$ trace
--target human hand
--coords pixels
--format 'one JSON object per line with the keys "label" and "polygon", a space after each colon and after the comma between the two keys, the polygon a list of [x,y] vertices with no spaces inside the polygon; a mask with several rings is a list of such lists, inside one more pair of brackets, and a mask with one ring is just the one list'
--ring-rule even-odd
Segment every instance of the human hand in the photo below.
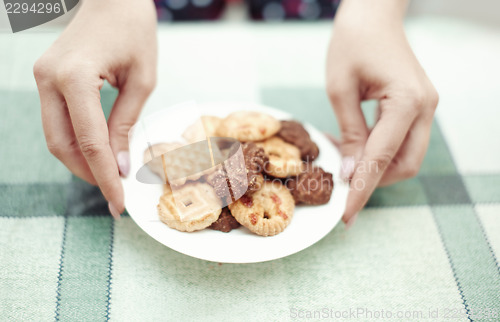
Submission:
{"label": "human hand", "polygon": [[[34,65],[34,73],[40,96],[43,128],[49,150],[55,156],[74,174],[92,184],[98,185],[107,201],[111,214],[117,219],[124,210],[124,201],[123,190],[119,176],[128,174],[129,168],[128,141],[128,131],[136,121],[145,102],[155,85],[156,77],[157,44],[156,37],[156,17],[153,2],[149,0],[110,0],[106,1],[86,0],[82,5],[74,19],[54,43]],[[100,102],[100,92],[105,80],[120,90],[107,123]]]}
{"label": "human hand", "polygon": [[[428,145],[433,116],[438,102],[438,95],[410,48],[404,32],[403,20],[407,2],[400,0],[365,1],[361,0],[343,0],[335,20],[327,60],[327,91],[340,126],[341,138],[339,146],[343,157],[342,173],[345,180],[350,180],[351,188],[342,220],[350,227],[376,187],[388,185],[416,175],[424,158]],[[378,100],[378,116],[374,128],[368,128],[360,106],[361,100]]]}

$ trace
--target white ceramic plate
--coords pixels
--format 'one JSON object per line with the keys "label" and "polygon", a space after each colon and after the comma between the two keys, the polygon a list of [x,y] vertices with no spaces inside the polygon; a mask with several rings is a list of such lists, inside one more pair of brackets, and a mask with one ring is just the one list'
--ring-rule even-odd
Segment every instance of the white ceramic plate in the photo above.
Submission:
{"label": "white ceramic plate", "polygon": [[[143,153],[147,147],[148,139],[152,144],[163,141],[174,141],[179,139],[169,135],[168,130],[180,132],[195,121],[197,116],[182,107],[166,109],[165,122],[171,122],[161,126],[166,130],[160,133],[154,130],[154,126],[147,126],[147,140],[143,131],[134,131],[130,138],[131,171],[129,177],[123,180],[126,209],[135,222],[148,234],[159,242],[179,252],[193,257],[210,261],[228,263],[250,263],[267,261],[284,257],[300,251],[316,243],[331,231],[339,221],[344,211],[349,187],[338,178],[341,162],[340,154],[321,132],[308,124],[304,124],[311,137],[319,146],[320,155],[315,164],[334,174],[334,188],[332,197],[328,204],[317,206],[297,206],[291,223],[282,233],[271,237],[262,237],[252,233],[244,227],[225,233],[208,229],[191,233],[181,232],[170,228],[158,220],[157,209],[158,200],[162,193],[162,185],[146,184],[137,181],[135,174],[143,165]],[[201,114],[224,117],[235,110],[258,110],[269,114],[279,119],[292,119],[293,117],[285,112],[253,103],[229,102],[196,105]],[[154,116],[154,120],[158,121],[160,117]]]}

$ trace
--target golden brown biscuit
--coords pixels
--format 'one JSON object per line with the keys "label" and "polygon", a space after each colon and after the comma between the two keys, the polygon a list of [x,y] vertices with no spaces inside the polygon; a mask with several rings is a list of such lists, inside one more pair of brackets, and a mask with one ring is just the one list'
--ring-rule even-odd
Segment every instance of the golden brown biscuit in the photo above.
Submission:
{"label": "golden brown biscuit", "polygon": [[281,139],[277,137],[272,137],[262,142],[258,142],[257,145],[263,148],[265,152],[269,157],[269,161],[263,169],[270,175],[279,178],[285,178],[291,176],[295,176],[301,173],[304,169],[304,165],[301,159],[299,149],[293,145],[285,142]]}
{"label": "golden brown biscuit", "polygon": [[214,116],[201,116],[201,123],[199,120],[187,128],[181,136],[190,143],[196,142],[204,140],[208,137],[216,136],[216,131],[219,126],[222,119],[218,117]]}
{"label": "golden brown biscuit", "polygon": [[263,236],[272,236],[280,233],[286,228],[292,219],[295,205],[294,200],[288,189],[279,182],[274,182],[266,181],[260,190],[251,195],[245,195],[237,201],[229,205],[229,209],[238,222],[256,234]]}
{"label": "golden brown biscuit", "polygon": [[224,137],[229,137],[234,138],[242,142],[255,141],[262,141],[276,134],[280,129],[281,125],[279,121],[267,114],[251,111],[240,111],[232,113],[222,120],[218,129],[217,130],[217,135]]}
{"label": "golden brown biscuit", "polygon": [[164,192],[160,199],[158,206],[157,205],[159,216],[161,221],[170,227],[180,231],[189,232],[203,229],[209,226],[217,220],[221,212],[221,202],[212,187],[205,183],[192,183],[184,186],[173,192],[166,184],[164,187]]}

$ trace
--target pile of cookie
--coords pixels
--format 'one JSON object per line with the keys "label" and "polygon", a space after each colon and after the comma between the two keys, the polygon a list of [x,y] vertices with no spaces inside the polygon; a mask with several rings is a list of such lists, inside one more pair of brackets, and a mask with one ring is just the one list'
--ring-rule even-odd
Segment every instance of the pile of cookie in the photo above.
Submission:
{"label": "pile of cookie", "polygon": [[[186,180],[181,187],[176,187],[186,199],[183,203],[191,207],[188,211],[181,212],[175,202],[171,188],[168,182],[164,185],[164,192],[158,205],[159,219],[173,229],[190,232],[207,228],[228,232],[242,225],[257,235],[272,236],[281,233],[289,224],[293,217],[296,204],[318,205],[328,203],[333,190],[333,175],[312,164],[319,154],[319,148],[311,139],[305,128],[298,122],[291,120],[280,121],[264,113],[252,111],[240,111],[232,113],[225,118],[220,118],[213,116],[205,116],[201,118],[203,127],[201,132],[199,126],[186,129],[183,136],[188,142],[197,142],[203,137],[219,137],[232,138],[240,142],[244,163],[241,180],[228,180],[226,171],[232,167],[230,163],[222,170],[202,173],[193,180]],[[145,152],[145,164],[153,157],[179,146],[179,144],[159,144]],[[157,161],[148,163],[152,170],[165,179],[165,175],[162,175],[161,162]],[[242,196],[236,200],[227,200],[227,186],[232,190],[232,195]]]}

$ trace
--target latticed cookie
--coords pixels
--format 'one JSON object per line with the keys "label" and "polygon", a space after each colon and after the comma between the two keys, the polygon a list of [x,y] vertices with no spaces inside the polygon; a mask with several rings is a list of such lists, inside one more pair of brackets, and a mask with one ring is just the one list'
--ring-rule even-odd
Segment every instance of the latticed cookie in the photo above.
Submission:
{"label": "latticed cookie", "polygon": [[170,227],[181,231],[190,232],[205,229],[217,220],[221,212],[221,201],[217,196],[211,186],[205,183],[191,183],[173,191],[167,186],[164,187],[164,192],[160,199],[158,206],[158,212],[161,221]]}

